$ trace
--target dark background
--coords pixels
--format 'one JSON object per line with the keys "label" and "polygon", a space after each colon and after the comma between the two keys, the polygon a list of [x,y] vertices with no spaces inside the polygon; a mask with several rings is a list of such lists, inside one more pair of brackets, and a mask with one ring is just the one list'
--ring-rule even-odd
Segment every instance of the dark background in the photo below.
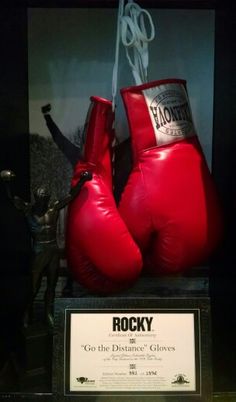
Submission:
{"label": "dark background", "polygon": [[[235,366],[236,356],[236,336],[235,265],[236,185],[235,179],[236,169],[235,125],[236,113],[236,79],[235,2],[225,1],[163,1],[138,1],[143,7],[176,8],[209,8],[215,10],[215,63],[214,108],[213,165],[213,174],[220,196],[226,219],[225,236],[220,249],[214,257],[210,274],[210,290],[212,309],[212,338],[214,391],[236,391],[236,370]],[[0,170],[8,168],[18,172],[15,192],[27,200],[30,194],[28,103],[27,7],[81,7],[85,6],[108,7],[117,7],[117,1],[108,1],[44,0],[15,1],[2,1],[0,12],[0,53],[1,57],[0,70],[1,83],[0,96]],[[0,370],[12,350],[21,357],[21,346],[20,330],[22,315],[27,300],[29,289],[28,281],[30,250],[30,240],[23,217],[8,202],[2,185],[0,182],[0,276],[0,318],[1,322],[0,341]]]}

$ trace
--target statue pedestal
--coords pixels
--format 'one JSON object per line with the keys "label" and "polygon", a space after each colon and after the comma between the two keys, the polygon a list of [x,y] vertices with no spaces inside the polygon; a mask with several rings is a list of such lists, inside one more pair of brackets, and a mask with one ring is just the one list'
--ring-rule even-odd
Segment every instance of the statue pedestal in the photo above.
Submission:
{"label": "statue pedestal", "polygon": [[21,389],[29,391],[37,391],[44,392],[51,391],[51,376],[52,354],[52,334],[49,333],[47,328],[44,324],[39,322],[40,323],[33,323],[23,330],[23,334],[25,341],[25,368],[22,374],[21,379]]}

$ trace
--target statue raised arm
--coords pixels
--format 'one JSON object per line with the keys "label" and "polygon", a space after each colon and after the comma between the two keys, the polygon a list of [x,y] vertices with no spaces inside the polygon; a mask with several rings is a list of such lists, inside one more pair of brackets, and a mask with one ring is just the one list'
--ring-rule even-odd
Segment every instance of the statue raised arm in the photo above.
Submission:
{"label": "statue raised arm", "polygon": [[33,191],[34,198],[34,202],[30,203],[25,201],[19,197],[12,194],[11,187],[11,182],[16,176],[11,170],[2,170],[0,176],[6,186],[7,195],[16,208],[24,213],[28,224],[32,240],[32,253],[33,255],[31,268],[32,288],[32,294],[28,310],[29,312],[32,308],[33,302],[40,288],[43,276],[46,275],[47,279],[47,286],[45,294],[45,314],[46,320],[50,327],[53,325],[53,319],[52,310],[55,294],[55,290],[58,277],[59,257],[59,251],[57,243],[57,223],[59,212],[62,209],[78,195],[84,183],[92,178],[91,172],[86,171],[82,172],[80,179],[77,184],[65,197],[50,204],[50,192],[48,188],[44,186],[38,187]]}

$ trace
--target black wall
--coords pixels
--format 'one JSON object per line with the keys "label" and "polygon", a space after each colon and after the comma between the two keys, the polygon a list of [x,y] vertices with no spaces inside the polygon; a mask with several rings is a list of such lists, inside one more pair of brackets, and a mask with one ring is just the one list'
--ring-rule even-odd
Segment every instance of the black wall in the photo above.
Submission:
{"label": "black wall", "polygon": [[235,18],[235,2],[225,1],[217,6],[215,16],[215,80],[214,103],[214,130],[213,153],[213,173],[222,204],[225,218],[225,233],[221,248],[216,256],[212,269],[210,281],[212,312],[212,331],[214,391],[236,391],[236,372],[235,368],[236,354],[235,340],[236,336],[236,311],[235,307],[236,265],[235,229],[236,221],[236,138],[234,129],[236,112],[236,48],[235,39],[236,35]]}
{"label": "black wall", "polygon": [[[226,2],[204,2],[205,6],[211,7],[213,3],[216,10],[215,51],[214,128],[213,155],[213,174],[219,193],[225,216],[225,236],[221,248],[215,258],[211,273],[212,331],[214,391],[235,391],[236,332],[235,293],[236,277],[235,273],[236,251],[235,241],[236,213],[236,135],[234,126],[236,115],[236,66],[235,57],[236,53],[235,36],[235,2],[225,1]],[[0,52],[1,56],[0,71],[1,75],[0,104],[0,170],[7,168],[14,170],[17,175],[15,183],[15,192],[24,198],[29,199],[28,106],[27,49],[27,7],[14,7],[1,8],[0,17]],[[23,216],[14,209],[7,198],[2,184],[0,183],[0,315],[2,332],[0,342],[0,356],[6,356],[6,351],[17,348],[16,336],[21,318],[21,312],[26,300],[29,263],[30,240]],[[183,7],[187,7],[187,1],[178,3]],[[0,357],[0,369],[4,358]],[[37,6],[46,6],[38,1]],[[153,2],[153,6],[158,6],[158,2]],[[189,5],[197,3],[190,0]],[[62,4],[69,6],[69,1]]]}
{"label": "black wall", "polygon": [[[27,9],[19,8],[2,8],[0,14],[0,52],[1,56],[0,71],[1,82],[0,101],[0,169],[12,169],[17,175],[14,187],[15,193],[29,200],[29,177],[28,110],[28,83],[27,68],[28,64],[27,53]],[[1,182],[0,192],[1,202],[0,210],[1,234],[1,252],[10,252],[15,251],[25,253],[29,248],[29,240],[25,228],[21,227],[22,216],[19,215],[9,203],[5,196],[4,187]]]}
{"label": "black wall", "polygon": [[[0,169],[12,169],[17,175],[14,187],[15,193],[26,199],[29,197],[29,163],[28,140],[28,102],[27,55],[27,9],[19,8],[0,8],[0,54],[1,58],[0,71]],[[19,345],[21,321],[28,294],[28,283],[30,240],[24,218],[7,199],[4,186],[0,182],[0,318],[1,322],[0,343],[0,371],[11,353],[21,354],[21,346]]]}

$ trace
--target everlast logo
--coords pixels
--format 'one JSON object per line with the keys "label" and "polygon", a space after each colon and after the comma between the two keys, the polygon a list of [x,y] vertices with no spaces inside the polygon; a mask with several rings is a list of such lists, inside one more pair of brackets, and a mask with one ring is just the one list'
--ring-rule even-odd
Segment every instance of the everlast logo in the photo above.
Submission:
{"label": "everlast logo", "polygon": [[166,137],[166,135],[173,137],[178,137],[177,140],[194,134],[194,130],[193,126],[191,113],[186,93],[182,86],[180,86],[174,89],[170,89],[170,85],[165,88],[157,87],[156,90],[157,95],[153,97],[154,93],[146,94],[150,114],[153,124],[155,127],[155,134],[159,145],[171,142]]}
{"label": "everlast logo", "polygon": [[152,106],[151,104],[150,108],[153,114],[154,119],[155,119],[157,129],[169,123],[177,121],[186,121],[191,122],[191,116],[189,108],[187,101],[186,103],[176,106],[172,106],[168,107],[166,106],[162,107],[158,106]]}
{"label": "everlast logo", "polygon": [[113,317],[113,331],[141,331],[151,331],[151,326],[153,319],[153,317],[136,317],[132,316],[134,317]]}

